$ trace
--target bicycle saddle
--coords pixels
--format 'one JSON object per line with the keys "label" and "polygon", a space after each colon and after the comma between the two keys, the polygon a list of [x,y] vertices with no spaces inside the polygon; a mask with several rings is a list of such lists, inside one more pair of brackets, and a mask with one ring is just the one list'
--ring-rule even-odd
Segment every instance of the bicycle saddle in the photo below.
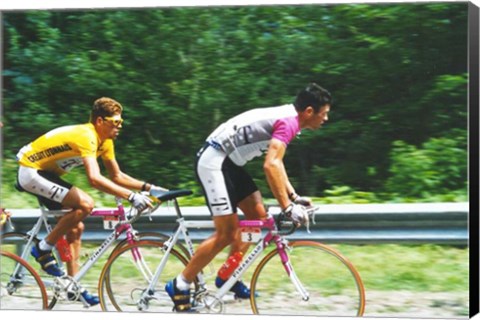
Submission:
{"label": "bicycle saddle", "polygon": [[162,202],[165,201],[171,200],[176,198],[191,195],[193,192],[191,190],[185,189],[181,189],[179,190],[159,191],[155,190],[151,192],[151,195],[155,197]]}

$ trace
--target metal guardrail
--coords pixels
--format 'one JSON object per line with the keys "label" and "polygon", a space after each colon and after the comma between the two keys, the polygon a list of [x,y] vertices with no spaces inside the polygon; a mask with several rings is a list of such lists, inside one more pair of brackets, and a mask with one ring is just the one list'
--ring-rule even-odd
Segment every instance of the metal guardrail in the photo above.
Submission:
{"label": "metal guardrail", "polygon": [[[316,215],[316,225],[310,224],[311,233],[307,233],[304,227],[288,238],[295,239],[310,239],[328,243],[370,244],[391,243],[416,244],[426,243],[464,246],[468,244],[468,217],[469,207],[468,203],[417,203],[413,204],[371,204],[321,205]],[[164,205],[151,215],[151,222],[148,217],[143,217],[135,224],[135,228],[140,231],[154,231],[171,234],[175,227],[175,214],[174,209]],[[29,230],[37,219],[40,213],[40,209],[11,209],[13,222],[16,231],[25,232]],[[90,217],[84,220],[85,226],[84,241],[96,241],[103,240],[111,231],[103,229],[103,223],[100,217]],[[187,220],[210,220],[210,213],[206,207],[182,207],[182,212]],[[199,241],[211,236],[213,229],[191,229],[190,234],[194,240]],[[272,208],[272,214],[279,213],[279,208]],[[6,228],[4,232],[11,231]]]}

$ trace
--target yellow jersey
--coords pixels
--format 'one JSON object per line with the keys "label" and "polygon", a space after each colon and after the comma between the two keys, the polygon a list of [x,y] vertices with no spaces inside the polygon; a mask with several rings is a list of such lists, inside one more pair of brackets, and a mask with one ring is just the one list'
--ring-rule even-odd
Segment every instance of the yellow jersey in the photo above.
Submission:
{"label": "yellow jersey", "polygon": [[78,166],[83,165],[82,158],[89,157],[101,157],[105,160],[115,159],[113,139],[108,139],[100,143],[100,139],[92,123],[83,124],[59,127],[48,132],[22,148],[17,155],[17,159],[20,165],[37,169],[53,172],[59,175],[63,175]]}

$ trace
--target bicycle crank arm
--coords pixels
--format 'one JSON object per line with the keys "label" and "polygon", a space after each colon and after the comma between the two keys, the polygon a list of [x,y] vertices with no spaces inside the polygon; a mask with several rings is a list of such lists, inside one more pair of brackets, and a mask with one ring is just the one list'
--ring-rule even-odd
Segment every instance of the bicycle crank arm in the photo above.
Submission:
{"label": "bicycle crank arm", "polygon": [[207,291],[203,291],[194,296],[193,302],[192,309],[199,312],[205,309],[209,313],[224,313],[224,301],[211,294]]}

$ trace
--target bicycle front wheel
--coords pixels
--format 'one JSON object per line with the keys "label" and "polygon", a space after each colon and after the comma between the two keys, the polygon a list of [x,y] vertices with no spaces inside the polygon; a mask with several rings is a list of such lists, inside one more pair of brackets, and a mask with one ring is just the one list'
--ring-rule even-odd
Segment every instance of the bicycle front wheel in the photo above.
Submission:
{"label": "bicycle front wheel", "polygon": [[353,265],[336,250],[323,244],[311,241],[299,241],[288,244],[291,250],[287,251],[290,263],[301,285],[307,291],[307,297],[303,297],[284,268],[276,249],[266,255],[259,264],[254,272],[251,282],[251,306],[254,314],[279,315],[289,314],[315,316],[346,316],[350,317],[363,315],[365,306],[365,290],[359,274]]}
{"label": "bicycle front wheel", "polygon": [[1,289],[0,306],[0,310],[36,310],[47,309],[48,303],[47,293],[44,285],[40,277],[37,273],[27,262],[16,255],[9,252],[0,251],[0,291]]}
{"label": "bicycle front wheel", "polygon": [[155,272],[162,259],[165,255],[162,242],[146,240],[142,240],[136,243],[124,246],[114,252],[105,265],[101,273],[99,281],[99,291],[100,303],[103,311],[127,311],[172,312],[173,303],[164,289],[166,283],[176,277],[183,269],[186,266],[187,262],[183,255],[172,249],[166,260],[166,264],[152,290],[147,290]]}

